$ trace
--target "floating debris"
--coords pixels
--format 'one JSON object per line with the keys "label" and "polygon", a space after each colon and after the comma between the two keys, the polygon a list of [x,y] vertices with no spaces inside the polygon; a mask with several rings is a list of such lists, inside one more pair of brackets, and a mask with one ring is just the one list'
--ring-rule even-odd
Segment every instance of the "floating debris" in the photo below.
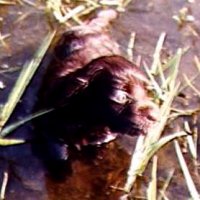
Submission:
{"label": "floating debris", "polygon": [[189,22],[193,22],[195,21],[195,17],[189,13],[189,9],[186,7],[182,7],[184,8],[180,9],[178,15],[175,15],[171,17],[177,22],[177,23],[179,27],[181,27],[185,25],[185,24]]}
{"label": "floating debris", "polygon": [[3,81],[0,80],[0,89],[3,90],[6,86]]}
{"label": "floating debris", "polygon": [[3,63],[0,67],[2,69],[8,69],[9,67],[10,66],[6,63]]}

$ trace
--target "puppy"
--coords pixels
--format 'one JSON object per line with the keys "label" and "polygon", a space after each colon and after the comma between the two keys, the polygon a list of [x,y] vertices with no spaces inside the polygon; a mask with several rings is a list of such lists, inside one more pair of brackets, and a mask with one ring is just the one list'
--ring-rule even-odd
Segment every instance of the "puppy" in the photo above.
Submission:
{"label": "puppy", "polygon": [[132,135],[145,134],[158,118],[159,114],[159,110],[156,104],[154,104],[148,96],[146,88],[149,82],[144,73],[136,66],[121,56],[117,43],[111,39],[106,27],[112,19],[116,17],[115,12],[110,10],[102,12],[94,19],[65,33],[58,42],[54,50],[54,56],[48,68],[41,87],[39,94],[38,102],[36,106],[38,110],[53,108],[54,110],[37,120],[37,130],[42,133],[40,135],[46,142],[47,148],[52,156],[65,160],[68,158],[68,149],[74,147],[80,150],[83,146],[94,145],[98,145],[112,140],[119,134],[128,134]]}

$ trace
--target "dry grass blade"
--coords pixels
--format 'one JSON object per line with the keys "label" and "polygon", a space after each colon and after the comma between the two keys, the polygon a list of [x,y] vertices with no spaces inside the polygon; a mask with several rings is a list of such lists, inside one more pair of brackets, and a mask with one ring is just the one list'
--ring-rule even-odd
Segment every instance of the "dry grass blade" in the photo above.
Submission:
{"label": "dry grass blade", "polygon": [[[187,136],[187,133],[183,131],[179,132],[163,137],[158,141],[153,143],[153,142],[148,144],[148,146],[145,146],[144,153],[144,157],[142,163],[143,163],[140,168],[143,171],[146,166],[146,165],[152,156],[161,148],[168,143],[176,138],[183,137],[183,136]],[[142,173],[141,171],[140,175]]]}
{"label": "dry grass blade", "polygon": [[9,146],[21,144],[25,143],[26,141],[22,139],[4,139],[0,138],[0,146]]}
{"label": "dry grass blade", "polygon": [[184,110],[175,108],[171,108],[171,110],[175,113],[173,114],[177,114],[179,116],[187,116],[196,114],[200,112],[200,108],[188,109]]}
{"label": "dry grass blade", "polygon": [[[167,78],[164,83],[163,83],[161,87],[164,89],[168,88],[169,87],[171,87],[173,90],[174,84],[175,86],[176,77],[178,73],[178,67],[180,63],[181,57],[185,52],[187,50],[179,49],[178,49],[175,55],[163,66],[163,70],[168,69],[170,69],[170,72]],[[172,90],[170,88],[168,89]]]}
{"label": "dry grass blade", "polygon": [[162,198],[161,196],[161,198],[165,200],[169,200],[169,199],[166,195],[166,194],[161,191]]}
{"label": "dry grass blade", "polygon": [[159,85],[156,81],[151,73],[151,72],[145,63],[144,64],[144,68],[150,80],[153,87],[156,92],[159,99],[164,100],[165,98],[165,97],[162,90]]}
{"label": "dry grass blade", "polygon": [[188,189],[193,200],[199,200],[200,198],[200,196],[196,188],[191,176],[188,168],[182,153],[178,142],[176,139],[174,142],[176,152],[179,162],[179,163],[184,175]]}
{"label": "dry grass blade", "polygon": [[36,3],[35,3],[30,0],[22,0],[24,3],[30,6],[37,8],[37,7]]}
{"label": "dry grass blade", "polygon": [[49,113],[53,111],[55,109],[48,109],[50,110],[41,111],[26,117],[7,126],[1,131],[0,135],[1,137],[5,137],[6,136],[19,127],[32,120],[41,116]]}
{"label": "dry grass blade", "polygon": [[16,3],[12,1],[0,0],[0,5],[15,5]]}
{"label": "dry grass blade", "polygon": [[167,178],[163,186],[160,190],[159,193],[160,191],[160,195],[158,196],[158,200],[162,200],[163,197],[165,199],[166,198],[165,191],[167,190],[167,186],[168,187],[171,180],[174,174],[175,169],[171,169],[173,170],[170,170]]}
{"label": "dry grass blade", "polygon": [[8,45],[5,40],[11,36],[11,34],[5,34],[3,35],[0,31],[0,46],[2,46],[8,50],[10,49]]}
{"label": "dry grass blade", "polygon": [[154,74],[156,74],[158,71],[158,66],[161,65],[160,58],[160,53],[162,49],[166,36],[166,33],[163,32],[163,34],[162,32],[158,40],[155,51],[153,57],[154,58],[153,61],[151,68],[151,72]]}
{"label": "dry grass blade", "polygon": [[132,63],[133,59],[133,51],[135,40],[136,33],[134,32],[132,33],[131,34],[130,39],[128,44],[127,53],[128,58]]}
{"label": "dry grass blade", "polygon": [[169,86],[169,89],[172,90],[173,90],[173,89],[175,86],[176,79],[178,72],[178,68],[180,67],[178,67],[180,64],[181,56],[183,55],[184,51],[182,49],[178,49],[175,55],[171,61],[170,66],[170,73],[166,82]]}
{"label": "dry grass blade", "polygon": [[[87,15],[93,12],[93,11],[97,9],[97,7],[92,6],[90,7],[89,7],[82,11],[81,13],[77,14],[77,17],[81,17],[85,15]],[[82,21],[82,23],[83,23],[83,22]]]}
{"label": "dry grass blade", "polygon": [[[79,13],[76,14],[71,16],[72,19],[78,24],[82,25],[83,23],[80,18],[79,18],[77,14]],[[68,13],[73,12],[71,9],[72,8],[67,7],[66,10]]]}
{"label": "dry grass blade", "polygon": [[[51,14],[59,23],[64,23],[66,24],[69,19],[72,19],[79,24],[82,24],[82,22],[79,18],[80,15],[88,9],[93,8],[90,12],[94,9],[94,5],[89,5],[91,6],[87,7],[86,3],[81,3],[75,7],[71,8],[70,9],[69,4],[66,4],[66,5],[60,0],[55,1],[53,0],[47,0],[46,2],[46,6],[47,12]],[[74,2],[70,3],[73,4],[73,3]]]}
{"label": "dry grass blade", "polygon": [[48,34],[47,36],[31,61],[28,62],[24,65],[22,70],[9,96],[7,101],[3,107],[0,114],[0,131],[11,115],[17,103],[18,103],[24,92],[29,83],[38,67],[46,52],[50,45],[53,38],[55,34],[55,30],[54,32]]}
{"label": "dry grass blade", "polygon": [[191,82],[188,77],[184,74],[183,76],[186,82],[191,89],[199,96],[200,96],[200,92]]}
{"label": "dry grass blade", "polygon": [[[200,75],[200,74],[198,73],[192,77],[190,77],[190,79],[191,85]],[[186,82],[179,90],[179,92],[181,92],[189,86]]]}
{"label": "dry grass blade", "polygon": [[125,11],[125,7],[132,1],[128,0],[125,1],[121,0],[103,0],[97,1],[98,0],[93,1],[91,0],[73,1],[72,0],[66,1],[56,0],[58,1],[52,0],[46,0],[46,7],[47,13],[48,13],[52,16],[60,23],[64,23],[66,25],[70,25],[66,23],[68,20],[73,19],[76,23],[81,24],[83,23],[80,17],[90,14],[98,8],[102,8],[103,9],[111,7],[111,8],[116,10],[120,12],[121,11]]}
{"label": "dry grass blade", "polygon": [[136,66],[141,66],[142,56],[140,55],[138,55],[136,61],[135,62]]}
{"label": "dry grass blade", "polygon": [[132,0],[124,0],[123,3],[123,7],[125,7],[130,3],[131,3]]}
{"label": "dry grass blade", "polygon": [[155,156],[153,158],[153,163],[151,177],[151,183],[150,181],[149,186],[147,190],[147,199],[150,200],[156,200],[157,198],[157,164],[158,158],[159,157]]}
{"label": "dry grass blade", "polygon": [[200,74],[200,62],[198,57],[196,56],[195,55],[194,60],[195,64]]}
{"label": "dry grass blade", "polygon": [[187,141],[188,145],[192,158],[196,160],[197,158],[197,153],[194,141],[192,135],[188,135],[187,137]]}
{"label": "dry grass blade", "polygon": [[166,144],[174,139],[180,137],[185,136],[188,134],[184,132],[178,132],[171,135],[161,138],[158,142],[151,143],[148,145],[144,145],[136,152],[134,152],[131,163],[130,168],[128,172],[128,175],[126,183],[124,189],[126,192],[130,192],[131,189],[135,181],[137,176],[142,174],[144,171],[149,161],[156,152]]}
{"label": "dry grass blade", "polygon": [[0,199],[3,200],[5,199],[5,193],[8,181],[8,172],[4,172],[2,186],[1,185]]}
{"label": "dry grass blade", "polygon": [[91,5],[95,7],[99,7],[99,5],[98,1],[90,0],[83,0],[86,2]]}
{"label": "dry grass blade", "polygon": [[133,172],[135,171],[135,163],[137,163],[138,159],[139,161],[141,156],[142,156],[141,150],[141,146],[142,146],[144,142],[144,137],[145,139],[144,135],[140,135],[138,138],[135,149],[133,154],[134,156],[132,158],[131,162],[130,167],[127,174],[129,176],[127,177],[132,177],[127,179],[127,182],[125,188],[129,188],[129,185],[136,180],[133,179],[132,178],[137,178],[135,177],[137,176],[133,177]]}
{"label": "dry grass blade", "polygon": [[147,145],[151,144],[155,142],[159,139],[166,124],[170,114],[171,108],[172,103],[175,97],[179,87],[178,86],[168,94],[168,96],[165,101],[161,107],[160,111],[161,113],[161,118],[159,122],[150,130],[145,139],[145,145]]}
{"label": "dry grass blade", "polygon": [[[194,127],[193,127],[192,131],[193,135],[191,136],[193,136],[193,140],[196,154],[197,155],[198,151],[197,153],[198,147],[198,131],[199,133],[198,128],[198,124],[197,126],[198,122],[198,117],[200,117],[196,114],[195,113],[192,117],[192,123]],[[195,172],[197,175],[198,176],[199,176],[198,165],[199,167],[198,160],[196,159],[194,159],[194,165],[196,166],[195,168]]]}
{"label": "dry grass blade", "polygon": [[7,73],[15,72],[20,70],[20,67],[11,67],[13,68],[4,69],[0,70],[0,74]]}
{"label": "dry grass blade", "polygon": [[184,89],[193,84],[193,83],[200,75],[200,62],[198,57],[196,55],[194,58],[194,62],[197,69],[199,73],[198,73],[192,77],[190,77],[189,82],[189,86],[187,82],[186,80],[186,84],[181,87],[179,91],[180,92],[184,90]]}
{"label": "dry grass blade", "polygon": [[192,157],[192,158],[196,160],[197,158],[197,153],[195,144],[193,138],[191,134],[192,134],[192,131],[188,122],[189,121],[184,121],[184,128],[186,132],[190,134],[190,135],[187,136],[187,142],[190,153]]}
{"label": "dry grass blade", "polygon": [[64,23],[68,21],[66,20],[72,19],[70,18],[76,17],[77,14],[80,13],[86,9],[85,6],[81,5],[79,6],[78,6],[75,8],[71,10],[63,16],[59,13],[54,11],[54,15],[57,20],[61,23]]}
{"label": "dry grass blade", "polygon": [[112,6],[121,6],[122,5],[122,1],[118,0],[100,0],[100,2],[99,3],[103,5]]}

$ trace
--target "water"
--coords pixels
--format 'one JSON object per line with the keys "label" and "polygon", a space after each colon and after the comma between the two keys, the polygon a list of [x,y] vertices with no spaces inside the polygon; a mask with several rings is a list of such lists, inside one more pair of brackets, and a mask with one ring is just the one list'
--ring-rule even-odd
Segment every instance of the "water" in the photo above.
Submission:
{"label": "water", "polygon": [[[122,187],[125,182],[127,170],[129,166],[130,157],[127,152],[131,152],[133,148],[135,139],[124,138],[97,148],[93,156],[92,149],[82,153],[78,152],[74,153],[71,162],[71,170],[63,180],[55,180],[50,176],[43,163],[38,157],[34,155],[31,144],[9,147],[1,147],[0,152],[0,180],[3,180],[3,172],[7,171],[9,175],[8,184],[6,190],[6,199],[12,200],[17,199],[36,200],[75,200],[79,199],[116,200],[124,193],[111,187]],[[133,54],[135,61],[139,55],[142,57],[142,61],[151,64],[156,43],[161,32],[167,32],[167,37],[164,46],[164,56],[174,54],[179,47],[189,49],[184,55],[180,65],[179,80],[183,82],[183,73],[191,77],[198,73],[194,63],[194,56],[200,56],[199,34],[200,12],[199,14],[200,4],[197,2],[192,4],[182,0],[167,1],[163,0],[135,0],[130,3],[125,13],[121,13],[119,19],[114,22],[112,32],[114,37],[121,46],[122,51],[126,51],[131,32],[136,32],[136,39]],[[38,1],[38,6],[34,7],[26,4],[22,5],[4,6],[0,6],[0,15],[3,19],[0,23],[0,31],[2,35],[7,34],[11,35],[5,39],[6,46],[0,42],[0,67],[6,65],[17,70],[11,73],[0,74],[0,80],[6,85],[6,89],[0,90],[0,102],[4,103],[17,77],[20,68],[27,60],[31,58],[50,28],[50,26],[43,10],[42,4]],[[166,193],[169,199],[188,199],[189,193],[175,154],[173,144],[169,144],[159,152],[158,163],[158,187],[161,187],[171,168],[175,170],[173,178]],[[29,114],[34,102],[34,81],[20,104],[11,120],[12,122],[23,115]],[[177,14],[182,7],[187,7],[192,15],[195,17],[195,21],[191,23],[186,23],[182,28],[178,27],[172,16]],[[149,168],[137,185],[137,190],[134,191],[135,196],[145,196],[145,187],[150,179]],[[10,136],[17,138],[33,138],[33,133],[31,125],[21,128]],[[182,92],[189,98],[188,108],[199,107],[199,99],[190,88],[188,88]],[[186,154],[187,162],[198,190],[200,191],[200,185],[198,173],[190,157]],[[177,104],[181,108],[185,106],[181,99]],[[198,89],[198,77],[195,82]],[[169,127],[168,131],[172,131]]]}

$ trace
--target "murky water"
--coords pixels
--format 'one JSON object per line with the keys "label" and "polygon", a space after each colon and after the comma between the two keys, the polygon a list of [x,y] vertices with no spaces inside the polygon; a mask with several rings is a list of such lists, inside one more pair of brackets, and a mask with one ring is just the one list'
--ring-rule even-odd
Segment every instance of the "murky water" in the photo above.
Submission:
{"label": "murky water", "polygon": [[[110,143],[96,149],[95,155],[90,155],[87,151],[83,153],[78,152],[74,153],[71,163],[71,169],[67,175],[63,180],[56,180],[51,176],[44,166],[43,162],[33,154],[32,144],[28,144],[17,146],[0,148],[0,180],[3,180],[3,172],[7,171],[9,176],[6,191],[6,199],[12,200],[17,199],[36,200],[75,200],[80,199],[115,200],[119,198],[123,193],[113,188],[116,187],[122,187],[124,184],[128,167],[131,159],[126,150],[131,151],[134,145],[131,138],[122,138],[119,143],[115,142]],[[184,72],[190,77],[194,76],[197,72],[194,62],[194,56],[200,56],[200,39],[199,35],[200,31],[200,5],[197,0],[196,3],[188,3],[183,0],[165,1],[167,0],[135,0],[130,3],[125,13],[121,13],[120,17],[113,25],[113,36],[119,43],[125,53],[131,32],[136,32],[136,40],[133,54],[135,61],[139,55],[149,65],[151,64],[154,50],[159,36],[162,31],[167,32],[167,36],[164,46],[164,52],[170,55],[176,52],[177,48],[190,48],[183,57],[180,65],[179,80],[183,80],[182,76]],[[50,28],[41,4],[35,7],[25,4],[24,5],[0,6],[0,15],[3,19],[0,23],[0,32],[2,35],[11,34],[5,38],[4,42],[0,42],[0,66],[2,69],[6,67],[13,68],[14,72],[0,74],[0,80],[4,83],[6,87],[0,90],[0,102],[4,103],[19,73],[19,69],[27,60],[31,58]],[[173,145],[169,144],[159,153],[158,166],[158,186],[161,187],[168,174],[170,169],[175,169],[174,176],[166,193],[169,199],[188,199],[189,195],[186,184],[178,164]],[[38,84],[38,80],[34,80],[11,120],[14,121],[22,115],[29,114],[36,98],[33,88]],[[185,6],[195,18],[195,22],[187,23],[182,27],[178,27],[176,22],[172,18],[173,15],[177,15],[179,10]],[[17,138],[33,138],[32,126],[27,126],[19,129],[11,136]],[[188,95],[189,103],[188,107],[195,107],[199,106],[199,99],[192,90],[188,89],[183,92]],[[200,184],[198,175],[195,167],[189,156],[186,156],[197,188],[200,192]],[[134,196],[145,196],[143,188],[138,186]],[[150,177],[147,171],[141,181],[146,185]],[[198,84],[199,78],[195,81],[197,89],[200,88]],[[183,108],[184,105],[181,100],[178,105]]]}

